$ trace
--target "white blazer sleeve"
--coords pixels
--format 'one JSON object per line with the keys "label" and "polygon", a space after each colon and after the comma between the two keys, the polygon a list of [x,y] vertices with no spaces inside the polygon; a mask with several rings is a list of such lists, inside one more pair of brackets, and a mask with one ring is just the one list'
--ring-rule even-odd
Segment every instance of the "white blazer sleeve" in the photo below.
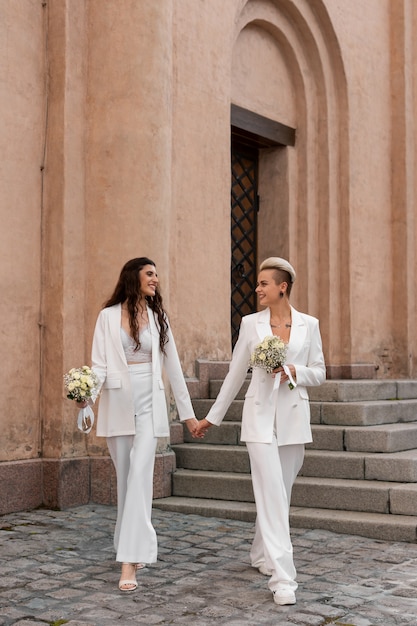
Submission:
{"label": "white blazer sleeve", "polygon": [[250,347],[247,335],[247,325],[244,317],[242,318],[239,336],[234,348],[232,357],[228,371],[216,400],[214,404],[211,408],[206,418],[210,422],[215,425],[220,425],[232,401],[233,401],[241,387],[247,375],[250,358]]}
{"label": "white blazer sleeve", "polygon": [[322,348],[322,342],[320,333],[318,320],[314,318],[310,318],[310,326],[313,325],[310,334],[310,347],[306,365],[295,364],[297,384],[301,386],[316,386],[320,385],[325,381],[326,375],[325,363]]}
{"label": "white blazer sleeve", "polygon": [[101,311],[97,319],[94,332],[92,346],[92,368],[100,380],[100,388],[103,384],[107,375],[107,360],[105,346],[105,319],[103,314]]}
{"label": "white blazer sleeve", "polygon": [[195,418],[195,416],[187,386],[186,385],[181,365],[173,335],[169,326],[168,328],[168,341],[165,346],[164,368],[167,374],[174,396],[180,420],[183,421],[191,418]]}

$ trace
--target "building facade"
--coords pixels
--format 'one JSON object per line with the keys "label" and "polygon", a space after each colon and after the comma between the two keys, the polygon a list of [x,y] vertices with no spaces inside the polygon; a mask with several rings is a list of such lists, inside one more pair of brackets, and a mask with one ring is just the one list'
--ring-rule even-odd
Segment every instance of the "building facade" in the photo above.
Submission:
{"label": "building facade", "polygon": [[[417,12],[414,0],[121,0],[5,0],[0,7],[0,108],[2,115],[0,184],[2,319],[0,354],[2,358],[0,472],[2,482],[1,513],[41,505],[63,507],[88,501],[114,501],[114,483],[104,441],[76,430],[74,405],[65,398],[61,375],[71,367],[88,363],[94,322],[126,259],[146,255],[155,260],[185,374],[194,377],[196,359],[228,360],[240,316],[257,308],[252,295],[258,262],[271,254],[287,257],[299,274],[291,299],[296,307],[320,318],[329,378],[417,378],[416,195],[416,52]],[[157,493],[166,494],[173,462],[165,441],[160,442],[157,464]]]}

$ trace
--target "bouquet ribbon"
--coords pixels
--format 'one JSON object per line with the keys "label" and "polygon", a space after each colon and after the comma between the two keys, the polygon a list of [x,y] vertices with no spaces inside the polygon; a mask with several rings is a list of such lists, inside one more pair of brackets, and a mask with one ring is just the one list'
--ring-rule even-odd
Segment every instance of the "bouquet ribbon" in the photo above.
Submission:
{"label": "bouquet ribbon", "polygon": [[[288,376],[289,382],[292,386],[291,389],[296,388],[297,384],[293,378],[290,370],[288,366],[287,365],[283,365],[283,369],[286,375]],[[280,375],[276,374],[275,377],[273,389],[275,390],[279,388],[281,376],[281,373],[278,374]]]}
{"label": "bouquet ribbon", "polygon": [[288,366],[286,365],[283,366],[284,371],[288,377],[291,385],[294,386],[291,388],[295,388],[297,385],[297,384],[293,378],[290,370]]}
{"label": "bouquet ribbon", "polygon": [[94,422],[94,413],[90,405],[81,409],[78,414],[77,425],[79,430],[85,434],[89,434],[93,426]]}

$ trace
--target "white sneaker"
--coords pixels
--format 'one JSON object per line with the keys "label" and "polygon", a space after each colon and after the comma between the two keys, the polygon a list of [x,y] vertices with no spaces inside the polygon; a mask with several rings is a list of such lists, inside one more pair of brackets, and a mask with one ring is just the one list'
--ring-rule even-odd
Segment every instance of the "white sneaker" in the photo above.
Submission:
{"label": "white sneaker", "polygon": [[273,572],[272,570],[268,569],[265,563],[261,563],[261,564],[258,568],[259,572],[264,575],[267,576],[271,576]]}
{"label": "white sneaker", "polygon": [[289,589],[283,590],[278,589],[273,592],[273,596],[274,602],[278,605],[292,605],[296,603],[295,593]]}

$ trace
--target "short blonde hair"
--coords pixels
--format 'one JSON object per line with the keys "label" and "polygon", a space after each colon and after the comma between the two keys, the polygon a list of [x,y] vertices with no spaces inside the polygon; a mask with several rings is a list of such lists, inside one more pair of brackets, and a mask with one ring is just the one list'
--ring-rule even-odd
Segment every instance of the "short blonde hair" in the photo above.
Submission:
{"label": "short blonde hair", "polygon": [[289,282],[293,283],[296,278],[296,273],[293,267],[289,262],[282,258],[278,257],[269,257],[262,262],[260,266],[260,270],[269,269],[274,269],[283,271],[288,273],[289,277]]}
{"label": "short blonde hair", "polygon": [[287,295],[289,296],[291,292],[292,286],[296,278],[296,273],[293,267],[289,262],[282,258],[278,257],[269,257],[263,261],[260,265],[260,271],[270,269],[275,270],[274,275],[274,279],[277,284],[283,282],[287,282]]}

